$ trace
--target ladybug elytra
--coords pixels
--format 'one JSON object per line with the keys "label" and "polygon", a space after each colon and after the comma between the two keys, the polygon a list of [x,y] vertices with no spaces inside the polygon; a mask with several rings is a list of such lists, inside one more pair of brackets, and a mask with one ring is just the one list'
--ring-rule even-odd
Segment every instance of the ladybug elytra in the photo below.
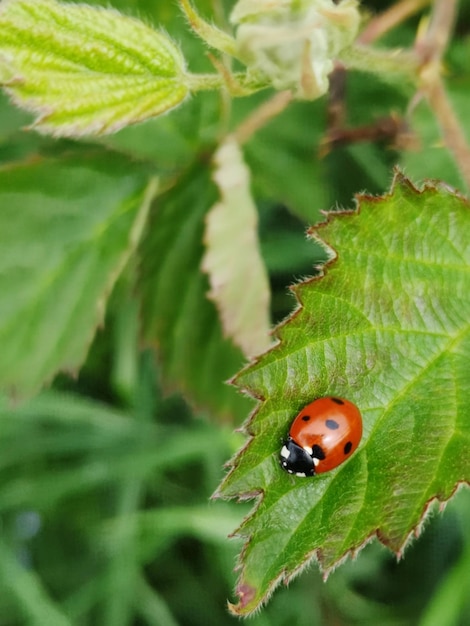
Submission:
{"label": "ladybug elytra", "polygon": [[349,458],[359,445],[362,435],[362,419],[358,408],[351,402],[342,398],[329,396],[317,399],[303,408],[292,423],[287,440],[283,444],[280,455],[281,466],[289,473],[302,477],[312,476],[329,471],[337,467]]}

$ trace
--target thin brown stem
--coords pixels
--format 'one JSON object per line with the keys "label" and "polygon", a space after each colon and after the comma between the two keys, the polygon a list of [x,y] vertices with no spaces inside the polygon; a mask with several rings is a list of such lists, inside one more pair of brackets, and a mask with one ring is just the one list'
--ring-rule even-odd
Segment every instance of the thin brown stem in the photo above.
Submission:
{"label": "thin brown stem", "polygon": [[423,63],[439,63],[444,54],[451,36],[456,16],[458,0],[435,0],[429,23],[425,33],[423,37],[418,38],[415,48],[416,53]]}
{"label": "thin brown stem", "polygon": [[338,147],[365,142],[386,142],[389,144],[396,145],[400,136],[405,130],[405,124],[401,118],[393,114],[389,116],[380,118],[370,124],[352,128],[346,127],[339,127],[330,129],[320,144],[319,156],[324,157],[332,150]]}
{"label": "thin brown stem", "polygon": [[435,0],[427,31],[416,42],[415,52],[421,64],[420,76],[420,93],[426,97],[440,127],[444,143],[454,158],[466,185],[470,190],[470,148],[465,137],[465,133],[457,117],[447,93],[441,75],[441,63],[453,30],[457,9],[457,0]]}
{"label": "thin brown stem", "polygon": [[450,101],[441,78],[439,77],[426,87],[425,94],[432,110],[439,124],[441,131],[443,140],[448,149],[453,155],[468,189],[470,189],[470,149],[463,130]]}
{"label": "thin brown stem", "polygon": [[330,76],[330,85],[328,95],[327,118],[327,125],[331,132],[335,129],[343,128],[346,122],[346,107],[345,103],[346,97],[346,70],[342,64],[338,63]]}
{"label": "thin brown stem", "polygon": [[291,91],[284,91],[278,93],[253,111],[235,131],[234,134],[238,142],[241,144],[245,143],[254,133],[265,125],[274,117],[280,114],[289,104],[293,98]]}
{"label": "thin brown stem", "polygon": [[386,33],[419,11],[426,6],[430,4],[431,0],[402,0],[392,6],[387,10],[371,19],[358,38],[359,44],[369,44],[378,39]]}

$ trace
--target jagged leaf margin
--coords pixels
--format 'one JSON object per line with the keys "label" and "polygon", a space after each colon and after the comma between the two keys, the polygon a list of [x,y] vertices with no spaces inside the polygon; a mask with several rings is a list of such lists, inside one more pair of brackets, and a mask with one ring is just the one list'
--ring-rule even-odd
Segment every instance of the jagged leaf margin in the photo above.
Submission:
{"label": "jagged leaf margin", "polygon": [[[409,539],[418,532],[431,500],[446,501],[460,483],[470,482],[470,468],[465,454],[470,436],[465,434],[465,410],[452,419],[456,380],[446,371],[445,355],[451,356],[461,380],[462,399],[454,404],[456,411],[470,405],[468,362],[470,355],[470,324],[462,311],[470,310],[470,258],[468,202],[443,185],[429,183],[418,191],[398,170],[390,193],[382,198],[357,197],[361,211],[343,211],[339,220],[331,212],[322,226],[322,239],[336,243],[344,237],[340,257],[329,247],[328,270],[294,288],[300,306],[276,332],[280,343],[236,376],[233,383],[262,402],[245,426],[251,439],[231,463],[232,469],[215,495],[244,499],[263,494],[252,514],[235,533],[248,540],[241,554],[241,574],[237,589],[239,603],[231,609],[238,615],[247,615],[257,609],[281,580],[288,581],[316,556],[325,575],[349,554],[354,554],[376,535],[400,556]],[[294,479],[280,470],[277,458],[280,444],[296,411],[313,398],[332,393],[349,397],[364,410],[365,434],[358,453],[336,471],[311,479]],[[324,353],[307,357],[305,347],[292,352],[291,343],[299,337],[299,328],[324,345]],[[372,297],[367,300],[368,311],[361,310],[361,291],[354,289],[364,267]],[[361,221],[370,220],[381,235],[381,242],[370,233],[367,241]],[[346,351],[340,342],[353,333],[362,333],[359,346],[350,341]],[[377,213],[379,204],[392,201],[396,204],[389,216]],[[387,262],[374,268],[369,260],[385,249]],[[443,447],[449,454],[442,456],[439,475],[429,476]],[[446,326],[457,334],[446,353],[440,342],[447,344]],[[444,232],[442,204],[449,207],[448,232]],[[428,420],[417,429],[427,438],[413,437],[415,424],[421,420]],[[406,221],[408,237],[399,237],[400,222]],[[288,528],[296,525],[297,533],[286,542]],[[428,335],[419,327],[425,317],[429,327]],[[349,265],[355,269],[356,277],[341,270]],[[411,282],[411,289],[398,289],[405,279]],[[438,287],[430,278],[443,272]],[[419,480],[427,471],[429,480],[422,485]],[[447,265],[455,280],[445,275]],[[396,320],[407,321],[404,330]],[[321,316],[324,306],[330,317]],[[369,334],[363,331],[374,321]],[[279,561],[272,563],[277,550]],[[413,238],[413,228],[421,228]],[[435,349],[441,358],[433,359]],[[408,274],[413,263],[417,266]]]}

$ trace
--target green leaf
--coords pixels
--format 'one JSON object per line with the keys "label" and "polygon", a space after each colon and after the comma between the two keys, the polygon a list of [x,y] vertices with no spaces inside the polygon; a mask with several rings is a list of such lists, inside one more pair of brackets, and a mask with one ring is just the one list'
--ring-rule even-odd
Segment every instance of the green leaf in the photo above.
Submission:
{"label": "green leaf", "polygon": [[148,183],[148,173],[141,167],[109,153],[98,154],[85,160],[83,154],[75,157],[38,160],[34,163],[0,168],[0,290],[2,297],[0,312],[0,385],[20,393],[31,393],[47,381],[59,370],[74,370],[82,363],[98,324],[102,323],[106,301],[113,285],[138,242],[155,187],[155,182]]}
{"label": "green leaf", "polygon": [[[322,277],[302,283],[295,290],[302,306],[278,331],[279,345],[244,370],[235,380],[242,389],[263,401],[245,429],[253,438],[238,456],[217,495],[246,498],[263,495],[252,515],[236,532],[248,541],[241,556],[241,574],[237,589],[239,603],[232,609],[239,615],[253,612],[281,580],[288,581],[315,557],[325,575],[349,554],[354,554],[375,536],[400,555],[413,532],[417,533],[431,500],[449,498],[459,482],[470,482],[469,433],[470,377],[468,365],[470,354],[470,208],[467,202],[444,187],[427,185],[420,193],[398,172],[392,192],[383,198],[359,197],[360,212],[330,213],[319,234],[337,251]],[[347,397],[360,407],[364,421],[364,436],[357,452],[339,468],[311,479],[292,477],[279,468],[279,448],[296,413],[312,399],[330,394]]]}
{"label": "green leaf", "polygon": [[175,186],[159,198],[158,207],[142,248],[141,283],[143,302],[142,320],[145,340],[150,344],[158,347],[162,360],[162,370],[168,385],[182,390],[194,403],[208,408],[221,417],[233,419],[242,417],[252,404],[224,382],[243,364],[244,358],[239,350],[223,337],[215,306],[206,298],[209,288],[207,277],[200,270],[203,248],[204,217],[216,199],[215,188],[209,178],[207,166],[192,169],[180,178]]}
{"label": "green leaf", "polygon": [[220,190],[221,200],[212,207],[207,215],[204,240],[206,249],[202,262],[202,269],[208,274],[211,287],[209,296],[214,302],[219,312],[225,334],[240,348],[246,356],[252,356],[270,347],[270,288],[266,268],[261,257],[257,230],[258,220],[258,213],[250,192],[250,173],[243,160],[243,155],[234,138],[228,138],[219,148],[214,156],[216,168],[213,177]]}
{"label": "green leaf", "polygon": [[64,136],[110,133],[130,124],[158,115],[180,104],[188,93],[184,76],[184,60],[177,46],[166,36],[153,30],[138,20],[122,16],[116,11],[80,5],[66,5],[50,0],[6,0],[0,8],[0,79],[7,83],[7,90],[17,104],[39,115],[35,127],[42,131]]}

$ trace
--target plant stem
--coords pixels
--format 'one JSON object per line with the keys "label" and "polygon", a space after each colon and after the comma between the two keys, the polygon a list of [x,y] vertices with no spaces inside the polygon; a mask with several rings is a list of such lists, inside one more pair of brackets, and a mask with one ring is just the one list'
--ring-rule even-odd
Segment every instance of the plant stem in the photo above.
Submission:
{"label": "plant stem", "polygon": [[459,168],[466,185],[470,190],[470,149],[463,130],[450,101],[441,78],[437,77],[434,81],[425,87],[423,91],[436,118],[440,127],[444,143],[453,156]]}
{"label": "plant stem", "polygon": [[226,17],[224,8],[222,0],[211,0],[211,5],[216,24],[225,31],[225,30],[230,31],[230,25]]}
{"label": "plant stem", "polygon": [[424,35],[417,40],[415,51],[417,57],[421,63],[420,80],[420,91],[427,99],[440,127],[444,143],[453,156],[466,184],[470,189],[470,148],[466,140],[464,131],[456,115],[445,89],[441,76],[441,61],[451,36],[455,19],[457,6],[457,0],[436,0],[428,27]]}
{"label": "plant stem", "polygon": [[187,87],[193,92],[219,89],[225,87],[231,95],[238,96],[243,96],[250,95],[261,89],[268,87],[266,83],[259,80],[254,76],[249,76],[243,72],[232,74],[221,62],[216,65],[220,72],[216,74],[196,74],[188,73],[185,75]]}
{"label": "plant stem", "polygon": [[392,50],[384,51],[356,45],[345,49],[340,55],[339,60],[343,63],[345,67],[362,71],[376,73],[384,78],[388,77],[399,76],[407,78],[416,85],[417,80],[419,65],[414,55],[400,50]]}
{"label": "plant stem", "polygon": [[191,27],[208,45],[218,50],[236,58],[238,54],[235,40],[225,32],[205,21],[195,10],[189,0],[179,0],[179,3],[188,20]]}
{"label": "plant stem", "polygon": [[246,142],[252,135],[285,109],[293,99],[291,91],[284,91],[278,93],[253,111],[238,127],[234,133],[237,140],[240,145]]}
{"label": "plant stem", "polygon": [[358,38],[358,42],[363,45],[372,43],[389,31],[410,17],[424,7],[430,4],[431,0],[401,0],[382,13],[373,18],[367,25]]}
{"label": "plant stem", "polygon": [[457,5],[457,0],[435,0],[428,27],[423,37],[419,38],[416,43],[415,50],[416,55],[420,58],[423,63],[439,63],[447,47],[448,42],[453,30],[456,15]]}

